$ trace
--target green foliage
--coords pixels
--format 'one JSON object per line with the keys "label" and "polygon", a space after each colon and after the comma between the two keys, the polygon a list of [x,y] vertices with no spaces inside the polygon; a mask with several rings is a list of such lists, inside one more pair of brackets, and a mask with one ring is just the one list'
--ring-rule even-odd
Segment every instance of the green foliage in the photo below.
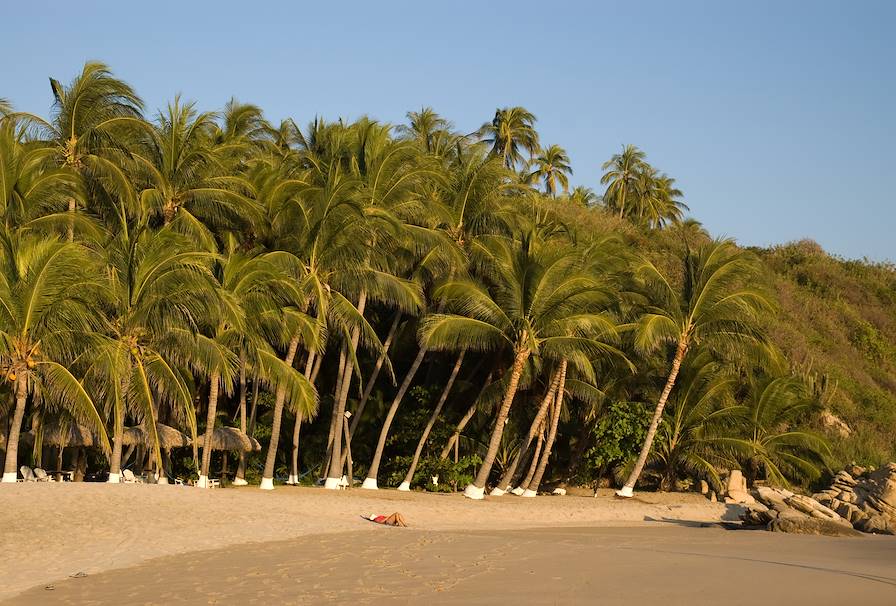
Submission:
{"label": "green foliage", "polygon": [[637,455],[645,436],[651,415],[647,404],[636,402],[614,402],[605,407],[603,413],[591,430],[594,446],[587,451],[584,457],[586,464],[580,468],[581,480],[586,481],[596,480],[614,468],[622,466]]}

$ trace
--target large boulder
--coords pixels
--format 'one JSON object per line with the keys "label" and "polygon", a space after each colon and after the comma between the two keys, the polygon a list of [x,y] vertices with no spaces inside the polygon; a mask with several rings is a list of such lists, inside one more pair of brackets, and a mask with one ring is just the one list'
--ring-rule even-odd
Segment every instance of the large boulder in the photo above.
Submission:
{"label": "large boulder", "polygon": [[780,516],[768,524],[768,530],[775,532],[781,532],[797,534],[819,535],[844,537],[851,536],[861,536],[859,532],[853,529],[850,525],[827,520],[818,519],[803,515],[798,517],[792,516]]}

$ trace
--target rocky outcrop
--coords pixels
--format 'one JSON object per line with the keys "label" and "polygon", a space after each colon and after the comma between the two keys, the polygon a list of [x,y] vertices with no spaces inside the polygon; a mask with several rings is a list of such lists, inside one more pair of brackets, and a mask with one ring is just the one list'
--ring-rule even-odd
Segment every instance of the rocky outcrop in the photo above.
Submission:
{"label": "rocky outcrop", "polygon": [[764,525],[769,531],[836,536],[858,535],[850,523],[836,512],[810,497],[799,495],[787,490],[761,486],[754,491],[756,502],[749,505],[741,517],[746,524],[755,525]]}
{"label": "rocky outcrop", "polygon": [[740,518],[748,525],[763,525],[772,531],[841,536],[858,535],[856,531],[879,534],[896,534],[896,462],[874,472],[857,466],[851,466],[835,476],[830,487],[810,497],[796,494],[787,490],[761,486],[752,491],[757,501],[749,505]]}
{"label": "rocky outcrop", "polygon": [[834,476],[832,486],[812,496],[819,502],[836,511],[859,531],[880,534],[896,534],[896,463],[891,463],[878,470],[870,470],[854,465],[848,467]]}
{"label": "rocky outcrop", "polygon": [[740,470],[731,470],[728,476],[726,484],[726,495],[724,501],[728,504],[751,504],[755,503],[755,499],[748,492],[745,478]]}

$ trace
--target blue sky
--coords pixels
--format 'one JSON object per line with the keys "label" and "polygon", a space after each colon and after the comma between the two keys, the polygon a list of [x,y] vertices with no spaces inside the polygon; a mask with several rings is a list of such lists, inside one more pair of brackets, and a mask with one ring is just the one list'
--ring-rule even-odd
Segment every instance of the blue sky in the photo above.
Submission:
{"label": "blue sky", "polygon": [[600,164],[627,142],[643,148],[653,164],[677,178],[693,214],[715,234],[733,236],[744,244],[767,245],[811,236],[830,252],[849,257],[896,260],[896,190],[893,186],[896,162],[896,44],[890,36],[896,17],[895,2],[631,2],[627,3],[493,2],[342,2],[308,4],[297,2],[46,2],[33,0],[5,6],[0,48],[0,96],[10,98],[18,109],[48,114],[51,99],[47,76],[69,81],[87,59],[100,59],[137,88],[151,113],[179,92],[210,110],[221,106],[232,96],[261,105],[272,120],[292,115],[301,125],[315,116],[353,118],[362,114],[399,123],[407,111],[430,105],[465,131],[473,131],[500,106],[523,105],[537,116],[542,142],[566,147],[573,161],[573,183],[599,188]]}

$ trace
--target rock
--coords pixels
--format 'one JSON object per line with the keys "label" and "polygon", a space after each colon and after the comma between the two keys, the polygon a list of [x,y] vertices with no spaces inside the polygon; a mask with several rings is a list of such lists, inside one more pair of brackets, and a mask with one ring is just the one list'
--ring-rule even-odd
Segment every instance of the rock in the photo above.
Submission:
{"label": "rock", "polygon": [[846,467],[844,471],[845,471],[849,474],[854,478],[862,476],[867,472],[866,468],[859,466],[853,463]]}
{"label": "rock", "polygon": [[709,500],[714,503],[717,502],[717,498],[715,490],[710,492]]}
{"label": "rock", "polygon": [[834,483],[838,483],[848,485],[846,486],[854,487],[857,483],[851,475],[845,471],[842,471],[837,473],[834,478]]}
{"label": "rock", "polygon": [[857,529],[867,533],[882,534],[887,534],[889,535],[896,534],[896,527],[890,524],[889,520],[886,516],[880,515],[875,515],[864,518],[855,525]]}
{"label": "rock", "polygon": [[799,517],[789,517],[780,516],[776,519],[769,522],[767,529],[774,532],[780,532],[798,534],[833,536],[843,537],[850,536],[862,536],[849,525],[828,520],[823,520],[800,515]]}
{"label": "rock", "polygon": [[841,501],[849,503],[855,502],[856,498],[855,494],[851,491],[842,491],[838,494],[836,498]]}
{"label": "rock", "polygon": [[819,418],[823,426],[828,429],[837,434],[841,437],[846,438],[852,434],[852,430],[845,422],[829,411],[825,410],[821,414]]}
{"label": "rock", "polygon": [[706,480],[700,480],[699,485],[699,490],[701,494],[706,495],[709,493],[709,486]]}

